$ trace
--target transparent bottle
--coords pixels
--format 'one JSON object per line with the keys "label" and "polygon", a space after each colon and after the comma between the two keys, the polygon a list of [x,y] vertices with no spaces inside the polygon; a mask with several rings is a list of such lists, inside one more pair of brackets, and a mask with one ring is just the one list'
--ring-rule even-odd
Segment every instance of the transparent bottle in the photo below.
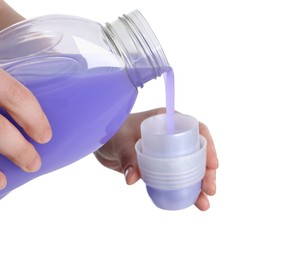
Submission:
{"label": "transparent bottle", "polygon": [[52,127],[53,137],[49,143],[41,145],[33,141],[14,121],[7,112],[0,108],[0,113],[9,119],[35,147],[42,159],[42,168],[34,174],[28,174],[16,166],[5,157],[0,154],[0,169],[7,177],[7,187],[0,191],[0,199],[12,190],[32,179],[70,164],[93,152],[99,148],[111,138],[123,123],[131,111],[138,93],[137,87],[141,87],[150,80],[160,76],[169,69],[168,62],[160,45],[149,25],[139,11],[135,10],[131,13],[120,17],[115,21],[104,26],[94,21],[78,17],[63,15],[50,15],[20,22],[0,32],[0,67],[9,73],[33,92],[40,103],[48,118]]}

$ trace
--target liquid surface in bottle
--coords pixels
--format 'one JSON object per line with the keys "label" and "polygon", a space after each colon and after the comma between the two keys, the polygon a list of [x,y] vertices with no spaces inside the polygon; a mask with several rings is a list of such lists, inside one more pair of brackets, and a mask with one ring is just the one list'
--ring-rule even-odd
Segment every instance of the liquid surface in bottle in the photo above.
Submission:
{"label": "liquid surface in bottle", "polygon": [[[125,69],[114,67],[105,67],[89,69],[84,68],[83,58],[70,55],[69,57],[65,56],[66,59],[74,59],[80,63],[82,67],[76,73],[60,74],[53,76],[49,73],[39,77],[34,76],[35,72],[41,69],[40,64],[35,66],[31,64],[30,70],[23,69],[23,74],[15,67],[11,70],[11,74],[29,88],[37,98],[46,114],[52,127],[53,133],[53,137],[49,143],[41,145],[36,143],[28,137],[5,111],[0,109],[0,113],[5,116],[16,125],[27,139],[34,145],[42,160],[42,167],[38,172],[30,174],[26,173],[16,166],[5,157],[0,154],[0,169],[7,177],[7,184],[6,188],[0,191],[0,198],[4,196],[10,191],[34,178],[65,166],[78,160],[100,148],[105,142],[111,138],[123,123],[130,112],[137,96],[137,89],[132,84]],[[54,63],[49,62],[47,67],[47,63],[43,63],[42,71],[49,72],[53,70],[59,71]],[[71,69],[67,65],[66,69]],[[18,72],[14,76],[14,71]]]}

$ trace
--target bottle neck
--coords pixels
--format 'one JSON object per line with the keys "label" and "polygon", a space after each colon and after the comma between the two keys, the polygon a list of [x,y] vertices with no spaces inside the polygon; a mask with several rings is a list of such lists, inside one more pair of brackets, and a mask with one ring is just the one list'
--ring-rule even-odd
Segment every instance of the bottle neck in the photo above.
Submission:
{"label": "bottle neck", "polygon": [[167,59],[156,37],[148,23],[139,11],[135,10],[127,15],[120,17],[115,21],[111,23],[106,23],[105,31],[116,51],[122,58],[126,64],[127,70],[130,78],[132,82],[136,87],[141,86],[150,80],[159,77],[165,72],[170,69]]}

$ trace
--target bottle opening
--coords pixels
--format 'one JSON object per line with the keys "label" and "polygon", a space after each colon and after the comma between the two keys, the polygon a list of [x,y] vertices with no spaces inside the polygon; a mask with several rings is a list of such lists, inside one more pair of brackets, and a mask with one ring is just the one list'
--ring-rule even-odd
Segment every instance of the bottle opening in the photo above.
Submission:
{"label": "bottle opening", "polygon": [[150,80],[160,76],[165,72],[170,69],[170,67],[163,50],[153,31],[141,13],[137,10],[118,18],[115,22],[110,23],[106,23],[106,28],[110,37],[113,41],[117,50],[126,63],[129,75],[132,81],[135,86],[141,86]]}

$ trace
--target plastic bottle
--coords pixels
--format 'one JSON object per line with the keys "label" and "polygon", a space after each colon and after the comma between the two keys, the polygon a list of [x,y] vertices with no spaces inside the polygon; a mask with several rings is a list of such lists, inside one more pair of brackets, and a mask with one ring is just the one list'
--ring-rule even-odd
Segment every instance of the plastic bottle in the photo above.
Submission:
{"label": "plastic bottle", "polygon": [[0,67],[5,70],[31,90],[37,98],[46,114],[52,127],[53,137],[49,143],[41,145],[31,140],[6,112],[0,108],[0,113],[9,119],[35,147],[42,159],[42,167],[38,172],[31,174],[24,172],[5,157],[0,154],[0,169],[7,177],[7,187],[0,191],[0,199],[12,190],[32,179],[70,164],[97,150],[114,135],[129,114],[135,101],[138,92],[137,87],[141,86],[148,81],[159,76],[169,69],[169,65],[162,49],[150,27],[138,10],[119,18],[111,24],[102,25],[93,21],[78,17],[62,15],[51,15],[20,22],[0,32]]}

